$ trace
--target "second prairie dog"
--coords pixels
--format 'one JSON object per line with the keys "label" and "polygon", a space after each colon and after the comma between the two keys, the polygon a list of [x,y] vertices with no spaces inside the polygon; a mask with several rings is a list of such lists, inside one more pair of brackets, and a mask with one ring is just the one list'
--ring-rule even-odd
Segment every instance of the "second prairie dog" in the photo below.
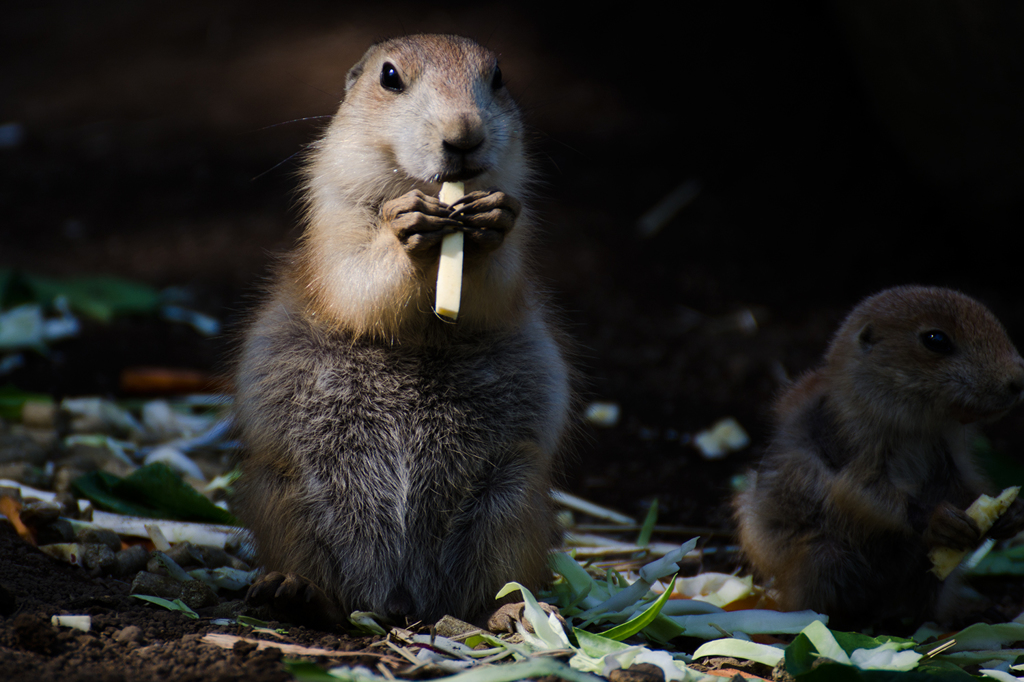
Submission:
{"label": "second prairie dog", "polygon": [[[306,229],[301,244],[284,266],[246,335],[236,373],[238,418],[244,445],[236,510],[254,534],[259,560],[271,572],[249,592],[252,600],[302,607],[307,596],[322,604],[325,617],[338,620],[354,610],[432,621],[449,614],[466,620],[496,607],[495,594],[509,580],[537,587],[547,574],[547,553],[558,537],[549,493],[570,415],[569,370],[525,258],[534,226],[524,206],[531,172],[522,147],[523,129],[518,109],[506,89],[494,54],[466,38],[420,34],[374,44],[348,74],[345,99],[323,137],[312,149],[306,176]],[[434,292],[441,239],[455,228],[465,231],[464,283],[459,321],[453,325],[433,315]],[[467,195],[450,208],[436,198],[443,181],[465,181]]]}
{"label": "second prairie dog", "polygon": [[[773,579],[781,606],[788,610],[812,609],[829,614],[839,626],[857,626],[890,616],[934,617],[940,584],[928,571],[927,551],[933,546],[974,547],[980,540],[977,526],[963,511],[980,493],[992,491],[969,454],[975,423],[1000,416],[1019,402],[1024,385],[1024,363],[998,320],[982,304],[950,289],[911,286],[889,289],[862,301],[847,317],[831,342],[823,367],[803,377],[782,396],[776,406],[776,434],[747,490],[736,498],[736,513],[743,553],[761,577]],[[1016,501],[989,533],[997,537],[1013,534],[1024,524],[1024,504]]]}

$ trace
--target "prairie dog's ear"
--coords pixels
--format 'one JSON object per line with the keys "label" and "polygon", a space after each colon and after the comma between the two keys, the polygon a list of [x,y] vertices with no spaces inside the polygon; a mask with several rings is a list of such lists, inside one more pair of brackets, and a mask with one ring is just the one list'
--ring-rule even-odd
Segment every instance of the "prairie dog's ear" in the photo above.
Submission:
{"label": "prairie dog's ear", "polygon": [[345,92],[348,93],[364,71],[368,55],[364,55],[362,59],[349,70],[346,76],[345,87]]}
{"label": "prairie dog's ear", "polygon": [[874,334],[873,326],[869,323],[862,328],[857,337],[859,346],[862,352],[869,353],[872,349],[876,341]]}

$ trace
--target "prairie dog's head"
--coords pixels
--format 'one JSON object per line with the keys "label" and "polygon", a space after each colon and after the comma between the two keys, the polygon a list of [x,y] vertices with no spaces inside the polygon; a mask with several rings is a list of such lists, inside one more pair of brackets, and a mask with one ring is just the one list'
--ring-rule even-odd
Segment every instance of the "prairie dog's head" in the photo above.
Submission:
{"label": "prairie dog's head", "polygon": [[[385,197],[397,196],[414,188],[436,195],[443,181],[465,181],[467,191],[497,186],[516,195],[523,192],[528,170],[523,160],[521,116],[504,83],[496,54],[466,38],[447,35],[412,35],[374,44],[348,73],[345,98],[324,138],[318,143],[313,172],[327,182],[349,187],[364,196],[380,195],[382,185],[386,185]],[[360,182],[374,183],[365,188]]]}
{"label": "prairie dog's head", "polygon": [[1020,401],[1024,390],[1024,362],[996,317],[983,305],[960,293],[944,288],[905,286],[885,290],[860,302],[849,314],[830,345],[826,369],[833,385],[858,406],[883,420],[927,429],[954,420],[963,424],[997,417]]}

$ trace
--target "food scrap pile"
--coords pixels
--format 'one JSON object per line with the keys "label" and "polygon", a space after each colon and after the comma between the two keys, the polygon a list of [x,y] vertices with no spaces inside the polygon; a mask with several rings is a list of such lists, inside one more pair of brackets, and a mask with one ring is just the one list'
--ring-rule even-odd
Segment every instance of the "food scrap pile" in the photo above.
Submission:
{"label": "food scrap pile", "polygon": [[[190,398],[136,402],[131,408],[101,399],[71,399],[56,405],[21,395],[19,404],[8,392],[8,418],[5,442],[36,456],[20,462],[8,460],[0,486],[0,508],[23,541],[109,585],[120,584],[110,595],[138,601],[138,609],[167,609],[165,618],[191,621],[202,633],[190,642],[214,650],[246,651],[299,677],[326,673],[340,679],[385,680],[395,677],[448,676],[495,681],[550,675],[579,682],[601,676],[619,680],[623,670],[646,679],[698,680],[742,670],[743,676],[779,680],[783,670],[800,680],[825,666],[843,666],[855,680],[865,670],[947,672],[967,667],[1010,676],[1020,650],[1004,647],[1024,638],[1024,624],[976,625],[950,637],[925,626],[908,638],[880,637],[829,631],[823,614],[777,612],[768,594],[748,577],[699,570],[712,552],[731,552],[729,545],[700,548],[696,537],[680,545],[651,539],[673,531],[658,525],[656,504],[642,523],[559,492],[567,533],[565,546],[551,557],[557,580],[544,594],[534,595],[512,583],[501,594],[520,592],[525,607],[499,611],[490,631],[448,618],[438,623],[389,627],[367,614],[354,614],[345,636],[331,640],[350,652],[309,643],[305,628],[265,621],[244,605],[244,593],[254,577],[242,531],[234,525],[224,502],[231,483],[227,456],[233,446],[225,420],[227,399]],[[104,627],[107,615],[90,606],[75,612],[66,607],[49,614],[47,622],[11,619],[6,642],[30,631],[91,633],[95,637],[133,641],[134,629]],[[8,617],[18,612],[24,595],[7,588]],[[557,606],[562,619],[543,610],[537,600]]]}

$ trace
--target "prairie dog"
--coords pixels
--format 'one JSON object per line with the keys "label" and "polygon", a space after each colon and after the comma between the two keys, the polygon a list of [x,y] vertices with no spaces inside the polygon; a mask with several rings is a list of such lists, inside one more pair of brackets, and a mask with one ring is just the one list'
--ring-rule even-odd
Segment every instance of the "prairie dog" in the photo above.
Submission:
{"label": "prairie dog", "polygon": [[[235,507],[255,537],[259,559],[270,572],[249,594],[256,601],[325,596],[327,617],[338,619],[357,609],[432,621],[446,614],[467,619],[494,608],[496,592],[509,580],[536,587],[546,575],[547,552],[558,537],[548,495],[570,413],[570,371],[528,267],[526,251],[534,228],[525,207],[531,171],[523,150],[523,129],[518,109],[505,88],[495,55],[465,37],[417,34],[373,45],[347,75],[346,96],[323,137],[313,146],[306,172],[306,224],[302,241],[282,270],[244,339],[236,372],[238,420],[244,446]],[[458,323],[444,322],[432,313],[441,238],[456,228],[466,232],[463,298]],[[450,207],[436,199],[442,181],[465,181],[467,196]]]}
{"label": "prairie dog", "polygon": [[[858,626],[890,616],[934,617],[940,584],[929,572],[928,549],[935,545],[966,549],[980,542],[978,527],[962,510],[990,487],[968,453],[975,423],[1000,416],[1019,402],[1024,388],[1024,363],[998,320],[979,302],[949,289],[908,286],[889,289],[864,300],[853,309],[834,336],[822,367],[801,378],[776,403],[777,432],[748,488],[735,499],[742,552],[760,575],[773,578],[782,607],[788,610],[812,609],[830,614],[836,624]],[[1024,526],[1024,506],[1016,501],[990,532],[995,537],[1011,535]]]}

